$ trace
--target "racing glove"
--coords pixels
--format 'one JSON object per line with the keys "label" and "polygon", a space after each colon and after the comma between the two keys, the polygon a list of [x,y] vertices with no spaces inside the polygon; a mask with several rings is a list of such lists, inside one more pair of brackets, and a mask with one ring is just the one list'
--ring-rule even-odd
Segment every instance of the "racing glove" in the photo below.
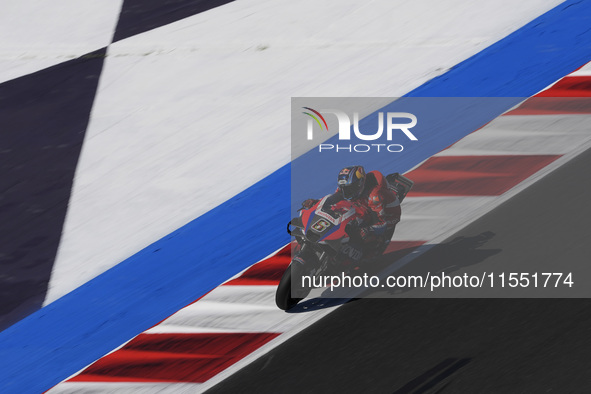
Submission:
{"label": "racing glove", "polygon": [[371,229],[368,227],[363,227],[359,228],[359,234],[362,240],[365,241],[371,236]]}
{"label": "racing glove", "polygon": [[317,199],[306,199],[306,200],[302,202],[302,208],[300,209],[309,209],[316,204],[319,200]]}

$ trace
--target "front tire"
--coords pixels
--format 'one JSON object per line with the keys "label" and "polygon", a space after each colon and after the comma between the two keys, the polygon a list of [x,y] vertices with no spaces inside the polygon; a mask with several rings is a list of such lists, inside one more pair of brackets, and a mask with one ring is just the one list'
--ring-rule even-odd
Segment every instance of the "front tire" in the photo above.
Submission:
{"label": "front tire", "polygon": [[283,275],[277,288],[275,300],[276,300],[276,305],[282,310],[288,310],[292,308],[299,302],[309,293],[309,288],[307,291],[302,289],[300,294],[297,294],[301,297],[293,297],[292,290],[292,277],[299,277],[302,275],[292,275],[292,271],[297,268],[293,268],[293,262],[286,270]]}

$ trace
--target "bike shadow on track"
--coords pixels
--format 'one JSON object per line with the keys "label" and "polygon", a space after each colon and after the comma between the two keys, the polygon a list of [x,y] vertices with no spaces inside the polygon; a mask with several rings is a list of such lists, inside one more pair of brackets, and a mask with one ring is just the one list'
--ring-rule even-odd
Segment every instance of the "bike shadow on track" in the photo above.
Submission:
{"label": "bike shadow on track", "polygon": [[[495,233],[491,231],[486,231],[473,236],[459,236],[447,242],[433,246],[432,248],[395,272],[396,276],[420,276],[425,279],[429,275],[435,275],[444,272],[447,274],[457,271],[461,271],[468,267],[476,265],[481,263],[490,257],[502,252],[502,249],[483,249],[482,247],[495,237]],[[412,286],[404,288],[392,288],[386,291],[379,289],[369,289],[363,295],[363,297],[376,297],[380,294],[392,296],[413,290]],[[378,261],[375,267],[367,271],[368,275],[374,275],[396,262],[399,258],[394,259],[387,255]]]}

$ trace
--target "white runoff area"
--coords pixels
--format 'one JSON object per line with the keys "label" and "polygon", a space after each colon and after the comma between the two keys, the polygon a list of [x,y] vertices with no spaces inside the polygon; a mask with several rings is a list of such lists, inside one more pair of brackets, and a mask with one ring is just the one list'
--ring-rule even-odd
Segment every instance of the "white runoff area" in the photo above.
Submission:
{"label": "white runoff area", "polygon": [[111,43],[123,0],[0,0],[0,83],[23,76],[78,57],[107,46]]}
{"label": "white runoff area", "polygon": [[278,2],[270,0],[240,0],[110,45],[79,163],[62,236],[45,304],[50,303],[176,229],[236,195],[290,161],[290,98],[300,96],[350,96],[395,97],[406,93],[494,43],[562,2],[558,0],[483,0],[479,1],[453,0],[381,0],[360,2],[356,0]]}

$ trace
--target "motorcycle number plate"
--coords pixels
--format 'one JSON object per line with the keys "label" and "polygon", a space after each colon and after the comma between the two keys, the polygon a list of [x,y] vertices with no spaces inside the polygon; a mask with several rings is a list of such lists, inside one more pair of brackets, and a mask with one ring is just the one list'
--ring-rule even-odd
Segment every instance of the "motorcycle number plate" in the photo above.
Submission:
{"label": "motorcycle number plate", "polygon": [[316,232],[321,233],[325,231],[330,225],[330,224],[327,220],[323,219],[321,219],[317,221],[312,225],[312,230],[314,230]]}

